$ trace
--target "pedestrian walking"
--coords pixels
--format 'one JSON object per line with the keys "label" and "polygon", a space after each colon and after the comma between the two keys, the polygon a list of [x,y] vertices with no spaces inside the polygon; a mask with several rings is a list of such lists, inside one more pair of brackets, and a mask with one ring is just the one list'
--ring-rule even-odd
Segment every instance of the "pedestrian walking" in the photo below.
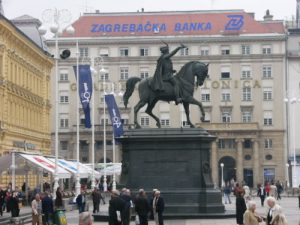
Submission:
{"label": "pedestrian walking", "polygon": [[243,216],[243,219],[244,225],[259,225],[260,222],[262,222],[262,218],[255,212],[256,208],[256,203],[253,201],[249,201],[248,204],[248,208],[245,212]]}
{"label": "pedestrian walking", "polygon": [[224,188],[224,198],[225,204],[229,204],[227,203],[231,204],[230,193],[231,195],[231,188],[229,184],[227,183],[225,187]]}
{"label": "pedestrian walking", "polygon": [[277,195],[277,188],[274,183],[273,181],[270,186],[270,192],[269,196],[274,197]]}
{"label": "pedestrian walking", "polygon": [[11,211],[10,209],[11,213],[11,217],[18,217],[19,215],[20,210],[19,205],[19,201],[18,192],[13,192],[11,197],[10,198],[8,202],[8,206],[9,204]]}
{"label": "pedestrian walking", "polygon": [[3,208],[5,200],[6,193],[5,192],[2,188],[2,186],[0,186],[0,216],[3,216]]}
{"label": "pedestrian walking", "polygon": [[236,193],[236,220],[237,224],[242,225],[243,225],[243,216],[246,210],[247,209],[246,204],[244,197],[244,191],[240,191]]}
{"label": "pedestrian walking", "polygon": [[41,225],[42,223],[42,203],[40,197],[40,195],[38,194],[36,194],[34,199],[31,204],[32,210],[32,225]]}
{"label": "pedestrian walking", "polygon": [[85,210],[86,202],[86,197],[85,192],[82,188],[81,190],[81,193],[77,196],[76,201],[78,207],[79,213],[81,213],[85,211],[87,210]]}
{"label": "pedestrian walking", "polygon": [[55,209],[59,209],[63,208],[63,202],[62,198],[63,194],[61,189],[59,186],[56,191],[55,205]]}
{"label": "pedestrian walking", "polygon": [[49,192],[46,191],[43,195],[42,200],[42,205],[43,221],[45,225],[49,225],[52,224],[52,220],[54,211],[53,206],[53,201],[51,197],[50,196]]}
{"label": "pedestrian walking", "polygon": [[277,200],[281,200],[281,194],[283,190],[282,184],[281,184],[279,180],[276,182],[277,196]]}
{"label": "pedestrian walking", "polygon": [[264,206],[265,196],[266,198],[266,193],[265,189],[263,185],[259,185],[257,193],[257,196],[260,197],[261,202],[261,206]]}
{"label": "pedestrian walking", "polygon": [[147,199],[146,193],[142,188],[141,190],[140,188],[139,193],[134,202],[135,204],[135,210],[139,219],[139,224],[142,225],[148,225],[148,213],[150,212],[151,208],[149,203]]}
{"label": "pedestrian walking", "polygon": [[131,194],[130,190],[125,188],[126,189],[123,189],[121,194],[120,197],[125,203],[125,205],[124,207],[122,217],[123,215],[122,222],[123,220],[123,225],[129,225],[130,221],[131,214],[130,211],[131,206],[132,202]]}
{"label": "pedestrian walking", "polygon": [[157,225],[164,225],[163,218],[163,214],[165,203],[164,204],[164,199],[161,197],[160,192],[158,189],[155,193],[155,196],[153,200],[153,211],[154,217],[156,224]]}
{"label": "pedestrian walking", "polygon": [[100,195],[100,192],[97,187],[95,187],[92,193],[93,209],[93,213],[99,213],[100,197],[101,193]]}

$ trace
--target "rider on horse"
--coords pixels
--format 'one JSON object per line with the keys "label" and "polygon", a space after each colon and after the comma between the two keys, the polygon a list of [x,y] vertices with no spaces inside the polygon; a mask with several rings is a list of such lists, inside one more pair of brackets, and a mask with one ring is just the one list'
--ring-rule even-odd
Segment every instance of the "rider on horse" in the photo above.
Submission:
{"label": "rider on horse", "polygon": [[182,102],[182,98],[180,96],[179,87],[173,75],[173,74],[177,71],[173,70],[173,64],[171,60],[171,57],[177,53],[180,49],[187,48],[182,43],[180,47],[178,47],[171,52],[169,54],[169,47],[166,43],[166,46],[161,47],[160,50],[162,54],[158,60],[157,61],[157,65],[153,79],[151,83],[151,86],[152,90],[157,91],[164,91],[163,84],[164,81],[171,83],[174,88],[174,90],[176,98],[176,104],[180,103]]}

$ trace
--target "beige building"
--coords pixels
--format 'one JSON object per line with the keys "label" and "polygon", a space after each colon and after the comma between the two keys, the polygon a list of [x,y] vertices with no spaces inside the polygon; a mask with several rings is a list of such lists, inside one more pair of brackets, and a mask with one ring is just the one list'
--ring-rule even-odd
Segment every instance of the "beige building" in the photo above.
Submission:
{"label": "beige building", "polygon": [[[39,20],[26,16],[17,18],[11,22],[0,14],[0,107],[0,156],[7,154],[14,150],[19,151],[37,152],[43,154],[50,154],[50,77],[51,69],[53,65],[53,59],[45,52],[41,38],[38,34],[37,28],[40,24]],[[6,171],[0,177],[0,184],[8,184],[11,180]],[[20,187],[25,180],[24,176],[17,176],[16,185]],[[31,188],[36,184],[36,175],[31,175],[29,178]]]}
{"label": "beige building", "polygon": [[[72,24],[76,31],[73,37],[64,33],[58,44],[61,50],[68,48],[72,53],[70,58],[59,63],[59,81],[58,85],[60,98],[59,109],[60,129],[59,127],[60,155],[69,158],[76,158],[76,85],[72,66],[76,64],[76,39],[79,43],[80,63],[92,63],[101,61],[95,66],[98,70],[103,66],[109,73],[94,78],[95,89],[96,162],[103,160],[103,101],[102,79],[106,79],[106,88],[115,92],[124,123],[130,125],[133,121],[133,108],[139,98],[136,90],[129,102],[129,109],[125,109],[119,93],[124,92],[125,84],[128,77],[137,76],[145,78],[153,75],[160,52],[159,48],[163,45],[162,41],[167,42],[171,50],[183,43],[188,47],[173,57],[174,69],[178,70],[188,61],[199,60],[209,64],[209,78],[202,87],[195,90],[194,97],[204,103],[207,123],[200,123],[200,112],[196,106],[191,106],[191,120],[217,136],[217,141],[213,143],[211,156],[213,177],[215,184],[220,185],[221,173],[220,163],[224,163],[224,180],[236,179],[240,182],[245,181],[251,186],[270,180],[286,180],[286,165],[284,109],[282,102],[284,96],[286,37],[282,21],[275,21],[267,14],[264,21],[256,21],[253,14],[238,10],[218,11],[156,12],[116,13],[103,13],[85,14]],[[153,111],[160,119],[163,127],[188,127],[182,106],[160,102]],[[91,130],[82,127],[80,133],[80,161],[91,162]],[[143,127],[155,127],[155,121],[146,114],[143,108],[139,113],[139,121]],[[107,143],[109,144],[108,159],[112,161],[111,140],[111,133],[109,130]],[[54,40],[48,40],[48,46],[54,51]],[[80,118],[84,119],[81,111]]]}

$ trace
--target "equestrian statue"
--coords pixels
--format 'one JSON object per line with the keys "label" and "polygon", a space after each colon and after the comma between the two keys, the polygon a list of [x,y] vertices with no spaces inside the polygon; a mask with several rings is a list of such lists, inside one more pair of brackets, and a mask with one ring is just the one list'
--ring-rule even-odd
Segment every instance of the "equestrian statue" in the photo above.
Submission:
{"label": "equestrian statue", "polygon": [[[201,102],[197,101],[193,96],[194,91],[194,87],[202,86],[206,78],[208,78],[208,65],[198,61],[190,61],[183,66],[177,74],[173,67],[171,59],[180,49],[187,48],[182,44],[171,52],[170,53],[168,44],[160,48],[161,55],[157,61],[157,66],[153,77],[142,79],[138,77],[132,77],[127,80],[126,85],[126,90],[123,97],[125,107],[127,108],[128,102],[134,90],[136,84],[140,81],[138,88],[140,101],[134,106],[134,123],[136,128],[141,128],[137,120],[137,113],[144,105],[148,104],[145,112],[155,119],[157,127],[161,127],[159,118],[152,113],[152,111],[155,105],[159,100],[168,102],[175,101],[176,105],[182,103],[186,114],[187,121],[191,128],[195,126],[190,122],[189,111],[189,104],[194,104],[199,106],[202,115],[201,118],[202,123],[205,119],[205,113]],[[197,78],[195,85],[195,77]]]}

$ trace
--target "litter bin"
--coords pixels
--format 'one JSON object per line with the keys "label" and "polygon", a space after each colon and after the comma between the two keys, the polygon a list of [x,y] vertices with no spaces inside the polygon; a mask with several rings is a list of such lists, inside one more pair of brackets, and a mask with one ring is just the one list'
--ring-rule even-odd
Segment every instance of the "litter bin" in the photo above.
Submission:
{"label": "litter bin", "polygon": [[55,213],[55,224],[58,225],[67,225],[67,221],[65,213],[65,210],[56,210]]}

